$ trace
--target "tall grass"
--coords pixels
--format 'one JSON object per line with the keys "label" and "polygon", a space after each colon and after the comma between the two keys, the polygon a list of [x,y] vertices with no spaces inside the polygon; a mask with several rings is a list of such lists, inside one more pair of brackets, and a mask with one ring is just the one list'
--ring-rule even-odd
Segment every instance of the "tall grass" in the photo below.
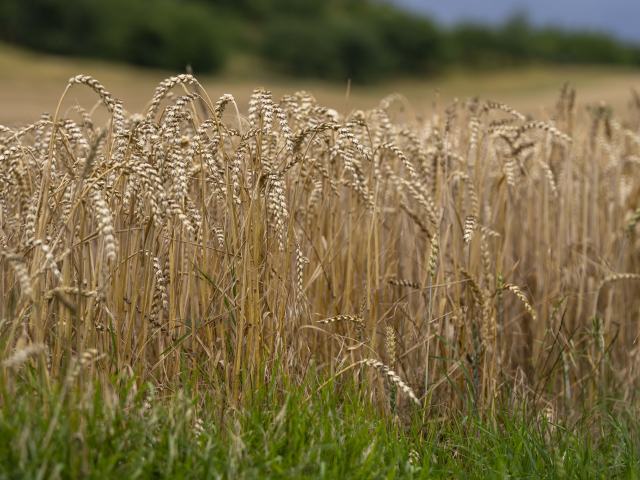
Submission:
{"label": "tall grass", "polygon": [[[20,130],[1,129],[0,146],[0,355],[2,362],[2,403],[11,401],[28,363],[46,384],[56,379],[71,388],[80,377],[96,378],[107,390],[116,375],[172,393],[189,383],[192,396],[208,395],[224,406],[239,407],[261,386],[282,386],[285,378],[302,383],[309,373],[327,380],[307,389],[309,399],[330,385],[355,380],[376,405],[398,412],[420,409],[424,415],[450,415],[460,411],[492,412],[498,400],[531,400],[557,417],[604,400],[613,392],[625,401],[635,401],[638,379],[640,285],[637,222],[640,217],[640,109],[636,106],[619,118],[604,106],[577,109],[572,91],[565,89],[547,118],[536,121],[498,102],[473,100],[435,107],[432,113],[415,119],[400,96],[387,97],[375,109],[342,114],[318,104],[309,93],[299,92],[275,101],[268,91],[256,90],[244,115],[229,94],[213,102],[192,75],[180,75],[161,82],[143,114],[130,114],[96,79],[81,75],[71,79],[56,113]],[[93,88],[99,102],[88,110],[69,104],[68,92],[76,88]]]}
{"label": "tall grass", "polygon": [[[205,395],[197,401],[187,388],[166,401],[161,392],[148,385],[137,389],[132,381],[124,381],[114,393],[100,388],[75,389],[65,396],[61,390],[48,391],[39,381],[25,381],[18,390],[20,400],[0,409],[0,478],[172,478],[228,478],[239,479],[274,478],[326,479],[347,478],[361,479],[412,478],[418,479],[557,478],[638,478],[640,444],[637,420],[628,414],[595,418],[592,414],[577,422],[551,422],[543,415],[530,420],[530,412],[519,409],[504,411],[491,420],[472,414],[443,419],[431,418],[424,424],[417,414],[402,426],[390,416],[379,416],[374,405],[362,398],[351,383],[337,392],[324,389],[307,402],[305,388],[285,383],[286,393],[270,387],[254,390],[242,409],[228,411],[220,417],[217,400]],[[595,423],[600,434],[593,435]]]}

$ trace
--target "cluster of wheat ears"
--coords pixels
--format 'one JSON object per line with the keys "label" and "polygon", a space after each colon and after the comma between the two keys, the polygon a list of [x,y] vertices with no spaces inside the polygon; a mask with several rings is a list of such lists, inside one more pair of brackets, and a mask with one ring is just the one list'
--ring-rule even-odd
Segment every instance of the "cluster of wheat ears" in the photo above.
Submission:
{"label": "cluster of wheat ears", "polygon": [[[577,109],[571,89],[565,88],[545,121],[536,121],[505,105],[475,99],[435,108],[431,117],[412,118],[401,96],[386,97],[375,109],[341,115],[302,91],[275,101],[269,91],[256,89],[243,116],[231,94],[212,102],[194,76],[170,77],[158,86],[144,114],[130,114],[96,79],[81,75],[71,79],[55,113],[19,130],[0,128],[0,367],[7,379],[31,368],[52,379],[87,362],[96,376],[109,379],[120,372],[174,390],[186,379],[234,404],[263,382],[300,381],[312,374],[334,383],[354,378],[380,402],[395,394],[393,406],[454,409],[471,404],[484,410],[506,395],[532,397],[561,408],[595,400],[602,392],[614,389],[630,402],[639,383],[640,257],[636,224],[640,217],[640,101],[619,120],[605,106]],[[92,110],[65,106],[65,94],[71,88],[92,88],[99,100]],[[106,121],[94,121],[99,112],[107,112]]]}

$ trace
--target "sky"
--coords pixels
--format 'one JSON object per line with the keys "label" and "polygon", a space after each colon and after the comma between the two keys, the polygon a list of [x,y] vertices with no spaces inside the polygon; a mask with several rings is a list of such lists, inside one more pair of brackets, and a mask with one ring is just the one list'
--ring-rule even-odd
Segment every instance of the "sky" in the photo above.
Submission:
{"label": "sky", "polygon": [[583,28],[608,32],[622,39],[640,43],[640,0],[388,0],[392,2],[418,12],[423,12],[446,24],[450,24],[470,19],[486,22],[499,22],[515,12],[526,11],[534,25],[553,25],[571,28]]}

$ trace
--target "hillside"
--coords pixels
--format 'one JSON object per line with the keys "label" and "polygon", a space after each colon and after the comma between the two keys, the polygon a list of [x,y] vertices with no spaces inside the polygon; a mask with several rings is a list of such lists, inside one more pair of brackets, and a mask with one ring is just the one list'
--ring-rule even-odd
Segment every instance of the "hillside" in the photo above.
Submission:
{"label": "hillside", "polygon": [[[552,68],[540,66],[514,68],[479,73],[461,69],[434,78],[424,77],[402,78],[369,86],[340,84],[313,80],[301,80],[288,76],[271,74],[258,67],[254,58],[236,58],[221,75],[200,77],[212,97],[231,92],[242,106],[246,106],[249,95],[258,84],[271,89],[276,98],[285,93],[303,89],[312,91],[321,103],[332,105],[346,112],[354,108],[370,108],[386,95],[400,91],[414,111],[430,110],[438,100],[443,105],[455,98],[479,96],[505,102],[530,113],[539,113],[544,108],[553,104],[563,84],[567,82],[579,88],[578,101],[582,103],[606,102],[619,109],[626,108],[631,88],[640,89],[640,70],[628,68],[579,67]],[[79,72],[93,75],[106,85],[131,111],[141,111],[154,87],[171,72],[97,61],[65,58],[51,55],[33,53],[4,45],[0,45],[0,111],[0,124],[11,125],[33,122],[44,110],[52,113],[68,79]],[[86,106],[95,101],[90,93],[80,90],[71,91],[67,104],[79,103]]]}

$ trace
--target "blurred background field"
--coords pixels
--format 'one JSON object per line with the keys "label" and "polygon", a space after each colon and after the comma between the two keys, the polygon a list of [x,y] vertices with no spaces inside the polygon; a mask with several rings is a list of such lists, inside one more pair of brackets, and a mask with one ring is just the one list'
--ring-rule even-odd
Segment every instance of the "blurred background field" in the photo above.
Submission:
{"label": "blurred background field", "polygon": [[[640,314],[640,33],[638,0],[301,0],[0,0],[0,478],[638,478],[640,467]],[[199,81],[213,102],[204,101]],[[314,95],[288,95],[302,89]]]}
{"label": "blurred background field", "polygon": [[[640,71],[630,67],[574,66],[524,66],[480,72],[460,69],[435,77],[407,77],[370,85],[350,84],[346,82],[329,82],[274,74],[256,67],[256,60],[238,58],[223,74],[198,76],[210,95],[214,99],[225,93],[232,93],[243,110],[253,89],[259,86],[272,90],[276,98],[283,94],[302,89],[310,91],[322,103],[346,113],[352,109],[373,107],[386,95],[397,92],[406,97],[408,107],[416,113],[431,109],[435,103],[446,105],[454,98],[478,96],[508,103],[525,112],[535,114],[552,107],[562,85],[567,82],[577,87],[579,103],[606,102],[617,109],[625,109],[630,98],[630,89],[635,86],[640,87]],[[67,58],[50,54],[37,53],[2,44],[0,51],[0,124],[15,126],[31,122],[44,112],[53,112],[69,78],[79,73],[90,74],[106,85],[115,96],[123,100],[126,109],[132,113],[142,111],[158,83],[174,72],[85,59]],[[73,89],[67,97],[66,106],[77,104],[89,106],[96,102],[92,93],[84,89]]]}
{"label": "blurred background field", "polygon": [[[579,91],[579,103],[606,102],[623,109],[632,87],[640,85],[640,48],[627,19],[640,9],[617,0],[604,6],[595,2],[564,2],[559,6],[521,0],[502,0],[482,8],[467,0],[455,0],[447,8],[429,1],[305,0],[141,0],[136,2],[87,0],[4,0],[0,5],[0,123],[11,125],[32,121],[44,111],[52,111],[69,77],[82,72],[98,78],[133,112],[141,110],[157,82],[189,67],[202,80],[212,97],[231,92],[243,106],[255,87],[267,87],[276,95],[303,89],[313,92],[319,101],[342,111],[373,106],[387,94],[401,92],[416,112],[457,97],[478,96],[508,103],[533,115],[544,105],[550,106],[564,82],[569,82]],[[86,92],[72,92],[71,102],[93,101]]]}

